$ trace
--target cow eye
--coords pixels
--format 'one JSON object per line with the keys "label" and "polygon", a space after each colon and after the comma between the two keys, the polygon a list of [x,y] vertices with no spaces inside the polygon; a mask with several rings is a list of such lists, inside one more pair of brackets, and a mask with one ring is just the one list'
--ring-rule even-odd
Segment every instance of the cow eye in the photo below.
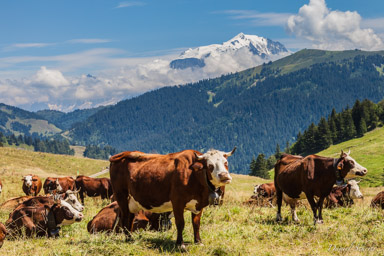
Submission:
{"label": "cow eye", "polygon": [[349,163],[351,166],[354,166],[354,161],[350,160]]}

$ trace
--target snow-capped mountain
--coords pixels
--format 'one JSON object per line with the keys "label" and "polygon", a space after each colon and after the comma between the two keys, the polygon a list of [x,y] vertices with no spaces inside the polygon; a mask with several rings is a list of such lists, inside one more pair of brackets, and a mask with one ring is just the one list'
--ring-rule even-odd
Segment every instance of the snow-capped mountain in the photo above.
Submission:
{"label": "snow-capped mountain", "polygon": [[241,33],[223,44],[215,44],[191,49],[191,48],[181,53],[178,59],[174,60],[170,63],[170,67],[174,69],[184,69],[189,67],[194,68],[203,68],[206,64],[205,60],[208,58],[222,58],[223,55],[230,55],[232,58],[240,52],[243,52],[242,57],[244,57],[244,53],[249,53],[249,57],[257,56],[266,61],[273,60],[290,54],[283,44],[273,41],[272,40],[254,35],[246,35]]}

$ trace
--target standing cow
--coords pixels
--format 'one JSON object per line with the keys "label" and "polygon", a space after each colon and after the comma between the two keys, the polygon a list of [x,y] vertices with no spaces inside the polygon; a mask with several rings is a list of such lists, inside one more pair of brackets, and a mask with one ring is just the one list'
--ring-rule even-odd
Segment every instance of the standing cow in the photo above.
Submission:
{"label": "standing cow", "polygon": [[[351,178],[357,176],[365,176],[368,170],[359,164],[347,153],[341,152],[340,157],[336,159],[314,155],[310,155],[302,159],[285,162],[284,156],[275,164],[275,175],[274,180],[276,189],[278,210],[276,218],[277,222],[282,220],[281,213],[281,209],[283,193],[293,200],[297,200],[301,197],[306,197],[312,209],[314,217],[314,223],[323,223],[322,212],[324,199],[330,194],[333,186],[337,181],[342,182],[345,177]],[[319,198],[316,203],[314,199],[315,196]],[[297,216],[293,220],[298,221]]]}
{"label": "standing cow", "polygon": [[32,174],[24,176],[22,180],[23,182],[22,188],[24,193],[28,196],[37,196],[41,190],[42,186],[42,183],[40,178],[36,175],[33,175]]}
{"label": "standing cow", "polygon": [[67,177],[62,177],[58,178],[52,177],[48,177],[45,181],[43,187],[45,195],[46,194],[48,194],[52,192],[53,191],[55,191],[59,193],[64,193],[68,190],[70,190],[74,191],[76,187],[75,186],[75,179],[69,176]]}
{"label": "standing cow", "polygon": [[109,199],[111,195],[112,197],[113,192],[111,183],[110,179],[106,178],[93,178],[81,175],[77,177],[75,181],[76,187],[79,191],[80,189],[79,194],[82,204],[84,204],[84,194],[85,194],[90,197],[102,196],[101,197],[101,199]]}
{"label": "standing cow", "polygon": [[177,229],[177,239],[176,244],[183,249],[185,248],[183,241],[182,233],[184,228],[184,210],[188,210],[192,212],[192,221],[194,233],[194,242],[197,243],[201,242],[199,231],[200,229],[200,220],[203,208],[209,205],[210,197],[218,197],[214,190],[219,187],[230,183],[232,179],[228,171],[228,165],[227,158],[233,154],[236,148],[227,153],[216,150],[211,150],[202,155],[199,151],[187,150],[166,155],[154,154],[148,154],[136,151],[128,151],[115,155],[110,158],[110,175],[115,198],[118,203],[121,210],[122,223],[126,235],[131,236],[129,231],[134,219],[134,214],[142,210],[158,213],[173,211]]}

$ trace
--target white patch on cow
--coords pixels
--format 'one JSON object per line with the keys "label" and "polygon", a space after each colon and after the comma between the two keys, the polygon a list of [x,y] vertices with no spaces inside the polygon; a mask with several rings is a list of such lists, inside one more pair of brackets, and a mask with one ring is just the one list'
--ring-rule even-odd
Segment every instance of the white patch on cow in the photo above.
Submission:
{"label": "white patch on cow", "polygon": [[190,211],[195,214],[197,214],[201,212],[197,210],[196,211],[196,206],[198,202],[198,201],[193,199],[187,203],[185,207],[185,209]]}
{"label": "white patch on cow", "polygon": [[24,183],[27,187],[31,187],[32,185],[32,175],[26,175],[28,176],[24,176]]}
{"label": "white patch on cow", "polygon": [[351,187],[350,188],[350,195],[351,199],[359,199],[363,198],[363,195],[360,190],[358,184],[358,183],[360,183],[355,180],[349,180],[348,183]]}
{"label": "white patch on cow", "polygon": [[359,176],[363,176],[367,174],[367,169],[359,164],[353,158],[347,154],[344,161],[349,161],[353,162],[354,168],[351,169],[347,174],[345,178],[347,179],[349,178],[353,178]]}
{"label": "white patch on cow", "polygon": [[257,184],[254,188],[254,192],[253,192],[256,196],[258,193],[257,192],[258,188],[262,185],[260,183],[258,186]]}
{"label": "white patch on cow", "polygon": [[151,209],[148,209],[144,207],[137,201],[132,197],[134,196],[129,196],[129,204],[128,202],[129,211],[132,213],[136,213],[140,211],[140,210],[144,210],[149,211],[155,213],[162,213],[170,211],[174,210],[173,209],[172,203],[171,201],[163,203],[163,204],[157,207],[151,207]]}
{"label": "white patch on cow", "polygon": [[209,167],[213,167],[212,175],[213,179],[212,181],[211,179],[212,184],[217,187],[225,185],[230,183],[232,179],[227,169],[228,163],[228,162],[225,156],[227,153],[221,151],[215,150],[211,150],[200,156],[199,155],[199,159],[206,159],[208,168]]}
{"label": "white patch on cow", "polygon": [[2,186],[0,184],[0,194],[2,191]]}
{"label": "white patch on cow", "polygon": [[65,225],[70,225],[74,223],[75,221],[79,219],[82,220],[84,216],[83,215],[82,213],[73,208],[70,204],[63,200],[61,200],[61,207],[63,206],[68,208],[74,216],[73,218],[69,220],[65,219],[61,222],[63,223],[58,224],[58,226]]}

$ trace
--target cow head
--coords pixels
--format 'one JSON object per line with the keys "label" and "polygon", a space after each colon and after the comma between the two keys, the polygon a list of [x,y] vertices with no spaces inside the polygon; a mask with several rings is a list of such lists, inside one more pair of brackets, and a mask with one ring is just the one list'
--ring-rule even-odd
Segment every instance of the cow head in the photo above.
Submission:
{"label": "cow head", "polygon": [[84,216],[83,215],[83,214],[75,209],[67,202],[63,200],[56,201],[55,199],[55,205],[51,208],[55,207],[54,211],[56,223],[58,226],[65,225],[69,225],[75,223],[73,222],[78,222],[82,220]]}
{"label": "cow head", "polygon": [[337,169],[341,170],[343,177],[348,178],[353,178],[357,176],[363,176],[367,174],[367,169],[356,162],[350,155],[350,151],[347,153],[343,152],[343,149],[341,152],[340,158],[337,165]]}
{"label": "cow head", "polygon": [[258,195],[258,191],[260,186],[262,185],[260,183],[258,186],[257,184],[254,188],[254,192],[253,190],[254,195]]}
{"label": "cow head", "polygon": [[363,198],[363,196],[361,192],[360,191],[358,183],[361,181],[357,182],[356,180],[349,180],[348,183],[349,186],[350,184],[350,192],[349,192],[351,199],[359,199]]}
{"label": "cow head", "polygon": [[22,178],[24,179],[22,179],[26,187],[28,187],[28,188],[32,186],[32,182],[33,176],[31,175],[27,175]]}
{"label": "cow head", "polygon": [[228,171],[228,163],[227,158],[232,155],[236,151],[236,146],[232,151],[227,153],[221,151],[215,150],[211,150],[202,155],[196,155],[198,162],[202,163],[204,167],[208,169],[208,175],[211,183],[216,187],[222,186],[230,183],[232,179]]}
{"label": "cow head", "polygon": [[78,201],[77,194],[80,190],[79,188],[79,190],[71,191],[72,190],[67,190],[65,194],[65,198],[64,201],[65,201],[71,205],[72,207],[78,211],[82,212],[84,210],[84,206]]}

